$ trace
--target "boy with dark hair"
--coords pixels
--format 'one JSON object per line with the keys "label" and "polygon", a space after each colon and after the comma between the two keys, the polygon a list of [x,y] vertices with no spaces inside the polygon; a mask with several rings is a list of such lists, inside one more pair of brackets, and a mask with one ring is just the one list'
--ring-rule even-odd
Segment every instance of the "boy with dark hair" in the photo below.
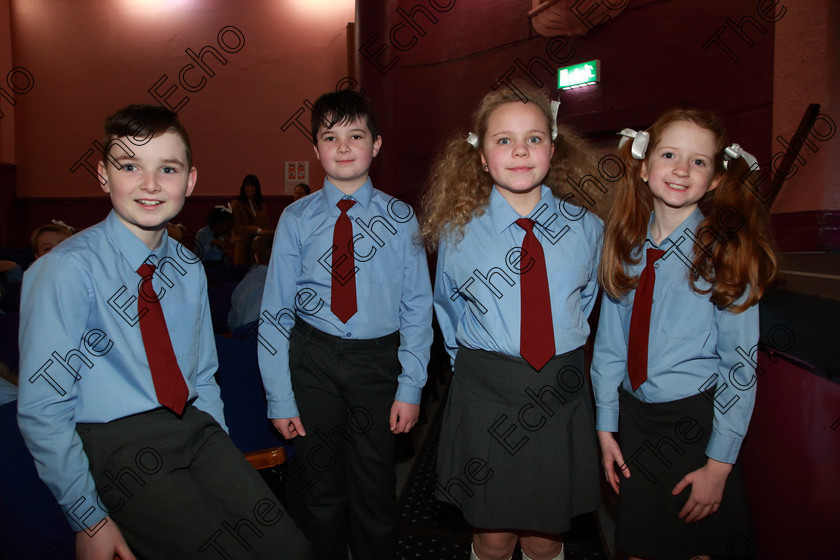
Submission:
{"label": "boy with dark hair", "polygon": [[394,434],[407,433],[417,421],[432,337],[432,295],[425,253],[417,237],[418,224],[411,207],[373,188],[367,172],[382,143],[370,101],[352,89],[323,95],[314,104],[312,124],[315,153],[327,174],[323,189],[295,202],[284,210],[278,225],[262,303],[259,359],[268,398],[268,415],[285,438],[295,438],[297,460],[288,466],[285,494],[312,542],[318,559],[346,559],[348,544],[355,559],[391,560],[395,553],[395,501]]}
{"label": "boy with dark hair", "polygon": [[20,427],[43,480],[52,491],[76,533],[79,559],[134,559],[132,551],[144,558],[306,558],[308,546],[265,484],[227,437],[219,389],[214,379],[217,362],[207,298],[206,278],[198,258],[166,235],[166,223],[178,214],[197,182],[187,135],[174,113],[159,107],[135,105],[120,110],[106,121],[105,152],[98,168],[114,208],[104,221],[70,238],[37,261],[26,274],[22,292],[20,346],[21,378],[18,411]]}

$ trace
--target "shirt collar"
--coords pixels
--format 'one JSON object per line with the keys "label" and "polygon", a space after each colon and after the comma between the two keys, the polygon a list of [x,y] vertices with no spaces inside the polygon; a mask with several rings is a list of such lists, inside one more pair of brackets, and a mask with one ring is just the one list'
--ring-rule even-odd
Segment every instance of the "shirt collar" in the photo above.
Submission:
{"label": "shirt collar", "polygon": [[[491,189],[490,199],[487,211],[491,220],[494,230],[497,234],[514,224],[516,220],[522,218],[499,192],[494,185]],[[547,203],[549,209],[554,212],[556,206],[552,191],[545,185],[540,186],[541,199],[527,217],[530,217]],[[541,216],[542,222],[546,220]]]}
{"label": "shirt collar", "polygon": [[156,264],[158,260],[167,257],[169,253],[169,234],[164,230],[160,246],[154,251],[150,251],[148,247],[121,222],[115,211],[111,210],[105,221],[106,232],[118,251],[123,255],[131,269],[136,271],[143,263],[149,260],[150,264]]}
{"label": "shirt collar", "polygon": [[667,244],[672,245],[677,240],[684,235],[684,231],[687,229],[692,232],[696,231],[697,227],[702,221],[704,217],[698,206],[679,226],[677,226],[658,246],[654,243],[651,231],[654,218],[654,212],[651,212],[648,225],[646,241],[645,246],[661,247]]}
{"label": "shirt collar", "polygon": [[347,195],[327,179],[324,180],[324,186],[322,190],[324,194],[326,201],[330,208],[334,208],[341,199],[348,198],[353,199],[363,207],[366,208],[372,199],[373,189],[371,180],[368,178],[365,183],[361,186],[351,195]]}

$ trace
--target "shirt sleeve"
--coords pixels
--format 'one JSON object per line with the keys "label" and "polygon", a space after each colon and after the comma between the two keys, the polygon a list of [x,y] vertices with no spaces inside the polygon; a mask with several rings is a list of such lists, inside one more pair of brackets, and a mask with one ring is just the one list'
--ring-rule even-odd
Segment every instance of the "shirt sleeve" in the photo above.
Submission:
{"label": "shirt sleeve", "polygon": [[25,275],[22,291],[19,346],[21,355],[18,407],[18,421],[23,438],[34,459],[40,477],[54,495],[74,531],[94,526],[106,516],[107,512],[98,500],[94,481],[89,471],[89,463],[76,429],[75,412],[78,395],[78,385],[85,375],[94,374],[93,362],[83,349],[93,293],[84,272],[71,256],[51,256],[36,263]]}
{"label": "shirt sleeve", "polygon": [[200,306],[200,330],[198,354],[198,368],[195,386],[198,397],[194,403],[196,407],[211,415],[227,433],[228,430],[225,421],[220,389],[215,379],[215,375],[218,370],[218,361],[207,294],[206,277],[202,275],[201,280],[202,302]]}
{"label": "shirt sleeve", "polygon": [[261,303],[261,312],[258,322],[258,353],[259,365],[268,403],[268,418],[291,418],[299,416],[291,384],[289,364],[289,339],[295,320],[294,308],[296,293],[296,279],[301,269],[300,244],[296,220],[289,211],[284,211],[279,221],[274,241]]}
{"label": "shirt sleeve", "polygon": [[593,231],[591,245],[593,249],[592,265],[590,269],[590,275],[581,293],[581,299],[583,303],[582,311],[585,317],[589,317],[595,305],[599,288],[598,279],[598,272],[600,259],[602,251],[603,237],[603,225],[599,218],[593,215],[590,219],[594,222],[592,226]]}
{"label": "shirt sleeve", "polygon": [[453,366],[458,348],[457,337],[457,329],[460,319],[466,311],[466,302],[463,296],[459,295],[457,291],[458,286],[456,281],[451,277],[446,268],[448,247],[446,243],[439,243],[434,291],[434,302],[436,317],[442,333],[446,349],[450,357],[451,362]]}
{"label": "shirt sleeve", "polygon": [[594,394],[596,402],[596,430],[601,431],[618,432],[619,400],[618,389],[624,378],[627,367],[627,346],[622,325],[622,304],[605,294],[602,297],[599,321],[594,348],[591,374]]}
{"label": "shirt sleeve", "polygon": [[717,328],[717,352],[720,359],[715,389],[713,427],[711,436],[706,448],[706,455],[715,460],[728,463],[735,463],[754,408],[757,380],[755,373],[755,361],[759,336],[758,306],[754,305],[740,314],[715,308],[715,320]]}
{"label": "shirt sleeve", "polygon": [[403,279],[403,289],[400,302],[399,319],[400,344],[398,354],[402,372],[399,377],[395,400],[411,404],[419,404],[423,387],[426,383],[429,358],[433,335],[432,324],[433,301],[426,254],[419,238],[419,229],[416,217],[412,217],[405,232],[404,248],[405,252]]}

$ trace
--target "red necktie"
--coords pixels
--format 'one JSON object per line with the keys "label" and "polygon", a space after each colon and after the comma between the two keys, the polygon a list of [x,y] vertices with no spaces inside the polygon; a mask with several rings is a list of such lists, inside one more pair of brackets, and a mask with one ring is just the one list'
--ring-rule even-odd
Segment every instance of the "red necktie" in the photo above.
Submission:
{"label": "red necktie", "polygon": [[520,261],[521,305],[520,350],[522,357],[538,371],[555,355],[555,347],[548,281],[544,253],[542,247],[533,232],[534,221],[522,217],[515,222],[526,232],[522,244],[523,255]]}
{"label": "red necktie", "polygon": [[639,278],[632,310],[628,346],[628,371],[632,387],[634,391],[647,380],[648,351],[649,341],[650,318],[655,280],[655,272],[654,263],[664,255],[665,251],[648,247],[646,254],[646,264]]}
{"label": "red necktie", "polygon": [[143,263],[136,272],[143,277],[139,285],[138,312],[141,333],[155,388],[159,403],[179,415],[183,414],[189,392],[176,359],[160,303],[151,282],[156,266]]}
{"label": "red necktie", "polygon": [[[355,265],[353,251],[353,239],[352,225],[347,212],[356,202],[348,199],[343,199],[336,203],[341,212],[336,222],[333,239],[332,272],[331,311],[345,324],[357,311],[356,287],[355,282]],[[342,276],[340,269],[348,272]]]}

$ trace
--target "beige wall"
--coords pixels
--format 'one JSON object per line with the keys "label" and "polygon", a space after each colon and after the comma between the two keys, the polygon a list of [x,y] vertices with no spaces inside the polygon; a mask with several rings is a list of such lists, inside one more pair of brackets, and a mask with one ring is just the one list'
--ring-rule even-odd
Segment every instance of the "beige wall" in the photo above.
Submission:
{"label": "beige wall", "polygon": [[[347,73],[346,24],[354,19],[354,0],[250,0],[246,2],[207,0],[0,0],[0,29],[11,27],[12,65],[24,67],[34,77],[35,85],[14,107],[15,131],[13,144],[6,128],[8,116],[1,120],[0,160],[18,164],[18,197],[101,197],[97,178],[86,168],[83,156],[101,138],[103,118],[129,103],[156,103],[149,89],[165,75],[160,91],[178,87],[165,101],[174,107],[188,97],[178,112],[190,133],[199,179],[195,195],[237,194],[244,174],[257,173],[267,195],[283,194],[285,160],[310,160],[311,182],[319,186],[323,178],[309,142],[293,125],[281,132],[282,125],[309,100],[330,89]],[[179,72],[192,62],[185,49],[198,53],[209,45],[227,60],[225,65],[208,54],[203,60],[215,76],[188,67],[183,81],[197,86],[206,79],[201,91],[189,92],[179,83]],[[8,57],[0,54],[0,74],[9,66]],[[229,52],[219,45],[219,32],[227,27],[222,36]],[[96,157],[91,155],[86,162],[95,166]]]}

